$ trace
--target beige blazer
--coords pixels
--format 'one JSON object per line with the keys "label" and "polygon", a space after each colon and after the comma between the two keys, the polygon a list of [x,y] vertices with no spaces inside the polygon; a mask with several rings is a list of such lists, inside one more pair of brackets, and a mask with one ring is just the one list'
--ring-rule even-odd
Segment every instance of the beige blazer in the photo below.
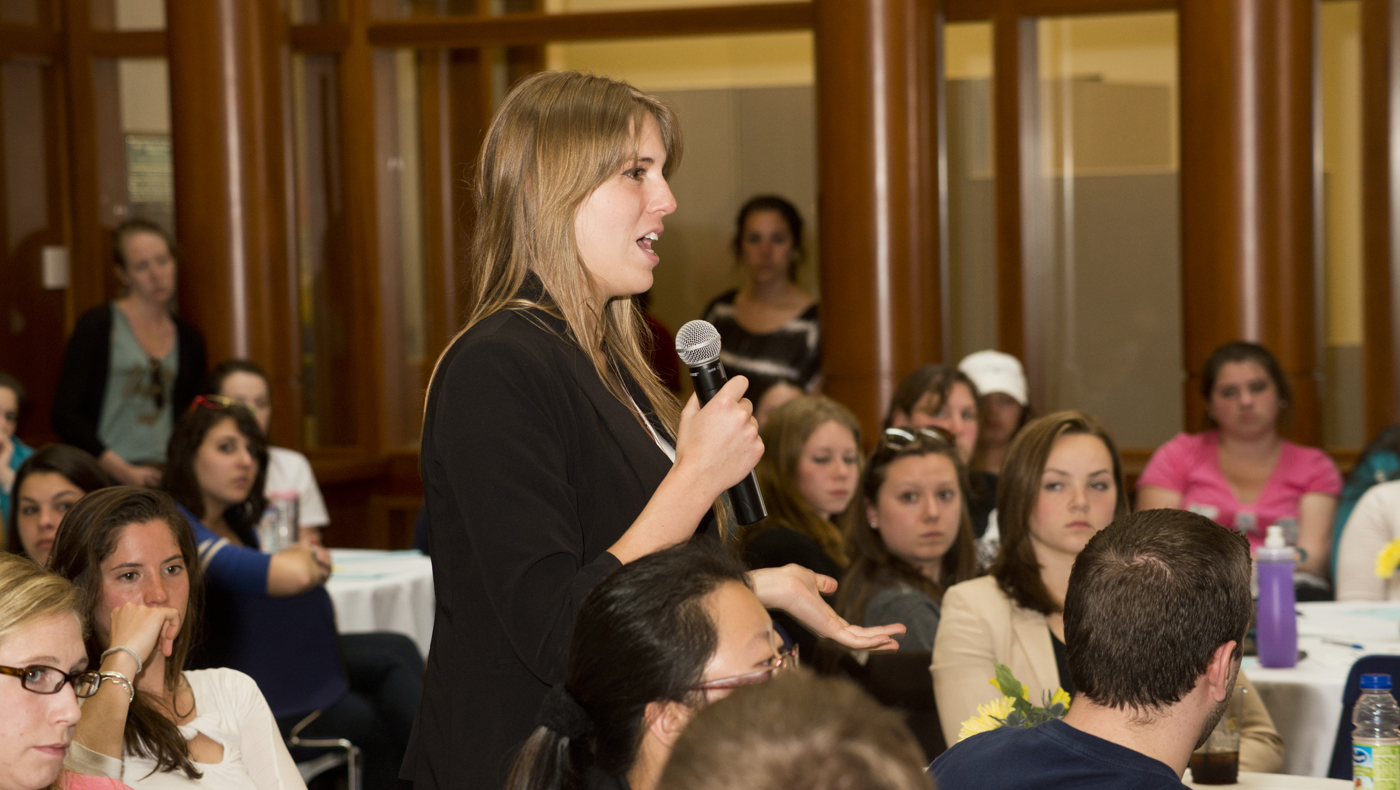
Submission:
{"label": "beige blazer", "polygon": [[[962,722],[976,715],[976,707],[1001,696],[989,681],[995,674],[994,663],[1006,664],[1016,678],[1026,686],[1034,703],[1040,704],[1044,696],[1060,686],[1048,623],[1044,615],[1017,606],[998,586],[994,577],[986,576],[949,587],[943,598],[941,616],[932,656],[931,668],[936,702],[944,735],[949,745],[955,744]],[[1241,770],[1274,773],[1282,765],[1283,745],[1265,706],[1247,677],[1241,672],[1238,681],[1246,690],[1240,756]]]}

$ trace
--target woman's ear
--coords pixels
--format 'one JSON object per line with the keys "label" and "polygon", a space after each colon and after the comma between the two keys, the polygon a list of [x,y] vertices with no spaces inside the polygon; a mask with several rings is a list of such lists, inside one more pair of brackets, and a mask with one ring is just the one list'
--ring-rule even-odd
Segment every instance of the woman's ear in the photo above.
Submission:
{"label": "woman's ear", "polygon": [[877,509],[875,505],[867,500],[865,504],[868,524],[872,530],[878,530]]}
{"label": "woman's ear", "polygon": [[672,747],[688,723],[694,711],[690,706],[673,701],[653,701],[645,708],[645,718],[648,730],[657,740],[668,748]]}

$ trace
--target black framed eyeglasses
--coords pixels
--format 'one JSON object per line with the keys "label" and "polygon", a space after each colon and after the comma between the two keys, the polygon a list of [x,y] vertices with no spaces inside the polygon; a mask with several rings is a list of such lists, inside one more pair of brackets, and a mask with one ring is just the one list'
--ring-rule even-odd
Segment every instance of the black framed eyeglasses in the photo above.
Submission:
{"label": "black framed eyeglasses", "polygon": [[956,439],[952,433],[943,428],[935,426],[913,429],[893,427],[884,430],[884,444],[891,449],[901,449],[921,439],[929,439],[939,444],[956,447]]}
{"label": "black framed eyeglasses", "polygon": [[71,684],[75,695],[79,698],[88,698],[93,696],[97,691],[102,679],[98,671],[85,671],[66,673],[57,668],[41,665],[32,665],[20,668],[4,666],[0,666],[0,675],[9,675],[19,678],[22,686],[25,690],[38,694],[56,694],[67,684]]}
{"label": "black framed eyeglasses", "polygon": [[692,687],[692,691],[704,691],[727,690],[743,686],[759,684],[767,682],[781,670],[798,667],[799,663],[797,645],[793,645],[779,650],[769,667],[749,673],[708,681]]}

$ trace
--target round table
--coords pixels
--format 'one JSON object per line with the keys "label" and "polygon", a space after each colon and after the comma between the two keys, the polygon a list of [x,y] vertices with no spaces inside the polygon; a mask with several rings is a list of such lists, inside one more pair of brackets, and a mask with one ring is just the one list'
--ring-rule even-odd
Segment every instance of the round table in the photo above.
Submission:
{"label": "round table", "polygon": [[342,633],[389,631],[405,634],[414,640],[423,656],[428,654],[434,621],[435,601],[431,560],[417,551],[383,551],[352,549],[331,549],[333,572],[325,586],[335,606],[337,630]]}
{"label": "round table", "polygon": [[1245,658],[1242,668],[1259,692],[1284,743],[1285,754],[1281,773],[1324,778],[1329,768],[1341,712],[1344,687],[1353,663],[1361,656],[1371,654],[1400,655],[1400,605],[1383,602],[1328,602],[1298,604],[1299,649],[1308,655],[1293,668],[1271,669],[1260,666],[1256,657]]}

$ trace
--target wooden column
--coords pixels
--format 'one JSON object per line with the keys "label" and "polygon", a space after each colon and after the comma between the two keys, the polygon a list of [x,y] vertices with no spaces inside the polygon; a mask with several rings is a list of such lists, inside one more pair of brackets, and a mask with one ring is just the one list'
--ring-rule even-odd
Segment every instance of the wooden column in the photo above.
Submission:
{"label": "wooden column", "polygon": [[920,365],[941,359],[934,102],[935,24],[941,3],[924,0],[816,0],[816,50],[823,349],[827,393],[855,410],[870,436],[883,418],[889,398],[901,377]]}
{"label": "wooden column", "polygon": [[295,387],[298,347],[293,321],[295,271],[288,252],[282,81],[284,23],[275,0],[202,0],[167,4],[167,15],[177,239],[180,246],[179,293],[181,314],[204,331],[211,365],[228,357],[249,357],[269,371],[276,408],[273,432],[281,443],[300,445],[299,388]]}
{"label": "wooden column", "polygon": [[1185,393],[1188,428],[1200,427],[1205,409],[1198,387],[1203,364],[1213,349],[1230,340],[1243,339],[1264,344],[1277,356],[1294,389],[1293,418],[1285,433],[1294,440],[1315,445],[1321,441],[1320,397],[1317,376],[1314,227],[1314,3],[1310,0],[1182,0],[1180,15],[1182,134],[1181,194],[1182,198],[1184,358],[1188,373]]}
{"label": "wooden column", "polygon": [[1400,153],[1393,142],[1400,116],[1400,0],[1361,0],[1362,86],[1363,206],[1363,293],[1364,315],[1363,354],[1367,439],[1400,420],[1400,386],[1396,386],[1400,368],[1400,341],[1396,340],[1400,328],[1393,311],[1400,302],[1400,254],[1396,234],[1400,227],[1400,181],[1396,169],[1400,164]]}

